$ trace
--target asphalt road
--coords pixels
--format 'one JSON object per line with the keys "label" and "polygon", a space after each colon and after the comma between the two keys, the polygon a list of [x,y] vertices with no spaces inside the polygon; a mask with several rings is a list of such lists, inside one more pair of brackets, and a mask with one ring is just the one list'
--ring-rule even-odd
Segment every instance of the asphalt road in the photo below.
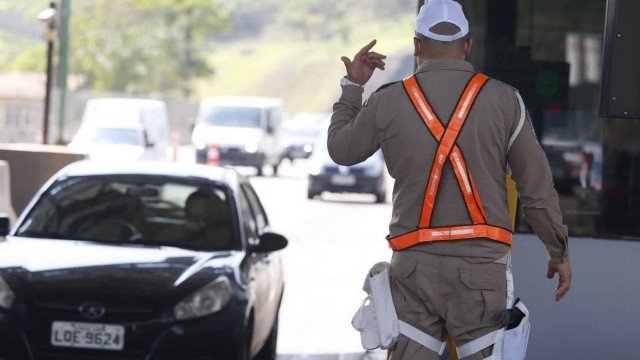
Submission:
{"label": "asphalt road", "polygon": [[[375,262],[390,260],[391,252],[385,241],[391,212],[391,204],[375,204],[373,195],[325,194],[322,199],[310,200],[306,199],[306,163],[298,160],[294,165],[284,164],[278,177],[251,177],[251,181],[264,204],[274,231],[281,233],[289,239],[289,246],[283,253],[286,275],[286,289],[281,311],[278,347],[279,359],[384,359],[384,352],[365,353],[360,345],[358,333],[351,328],[350,321],[365,295],[361,289],[365,274]],[[245,170],[250,174],[252,170]]]}

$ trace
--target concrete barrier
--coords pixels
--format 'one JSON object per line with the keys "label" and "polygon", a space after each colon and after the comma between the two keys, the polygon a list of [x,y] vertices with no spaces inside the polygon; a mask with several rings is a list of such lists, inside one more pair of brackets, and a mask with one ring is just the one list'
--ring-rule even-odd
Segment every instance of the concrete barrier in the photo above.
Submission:
{"label": "concrete barrier", "polygon": [[16,219],[16,215],[11,202],[10,170],[9,164],[5,161],[0,161],[0,213],[7,214],[11,221],[11,225],[15,224]]}
{"label": "concrete barrier", "polygon": [[4,160],[9,164],[10,172],[10,180],[11,202],[16,213],[20,214],[22,212],[34,195],[51,176],[68,164],[85,159],[87,155],[71,152],[67,147],[63,146],[28,144],[2,144],[0,147],[0,160]]}

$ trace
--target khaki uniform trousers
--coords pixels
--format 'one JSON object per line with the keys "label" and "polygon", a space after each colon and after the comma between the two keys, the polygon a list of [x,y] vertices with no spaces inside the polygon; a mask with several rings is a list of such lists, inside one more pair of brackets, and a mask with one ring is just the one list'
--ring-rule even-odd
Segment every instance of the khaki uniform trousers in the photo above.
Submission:
{"label": "khaki uniform trousers", "polygon": [[[408,323],[434,337],[443,341],[447,333],[451,335],[458,346],[503,327],[503,314],[506,304],[506,265],[493,262],[477,263],[478,258],[469,258],[438,255],[417,251],[406,250],[393,253],[390,270],[392,295],[399,319]],[[440,358],[438,354],[401,335],[391,356],[392,360],[436,360]],[[493,348],[489,348],[461,360],[481,360],[490,355]]]}

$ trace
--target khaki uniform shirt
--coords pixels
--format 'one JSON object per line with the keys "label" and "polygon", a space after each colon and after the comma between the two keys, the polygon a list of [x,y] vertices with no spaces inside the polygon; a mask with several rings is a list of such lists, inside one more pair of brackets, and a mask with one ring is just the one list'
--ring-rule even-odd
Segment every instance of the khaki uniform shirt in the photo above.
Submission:
{"label": "khaki uniform shirt", "polygon": [[[511,229],[507,199],[505,179],[509,166],[516,184],[525,218],[546,247],[551,257],[556,260],[568,260],[567,227],[562,224],[562,216],[548,161],[533,131],[533,127],[520,96],[512,87],[491,78],[481,91],[457,140],[476,184],[490,224]],[[393,237],[416,230],[418,224],[430,170],[438,144],[428,131],[411,102],[401,81],[383,87],[371,95],[366,104],[362,105],[363,88],[351,85],[344,86],[339,100],[335,105],[328,136],[328,148],[331,158],[340,165],[349,166],[362,162],[381,148],[390,174],[395,180],[393,195],[393,207],[389,236]],[[471,64],[460,60],[428,60],[422,64],[415,75],[433,109],[443,123],[447,124],[464,88],[475,72]],[[431,222],[432,227],[472,224],[450,162],[446,162]],[[415,245],[411,249],[435,254],[476,258],[480,261],[497,259],[505,255],[509,248],[503,244],[485,239],[468,241],[442,242]]]}

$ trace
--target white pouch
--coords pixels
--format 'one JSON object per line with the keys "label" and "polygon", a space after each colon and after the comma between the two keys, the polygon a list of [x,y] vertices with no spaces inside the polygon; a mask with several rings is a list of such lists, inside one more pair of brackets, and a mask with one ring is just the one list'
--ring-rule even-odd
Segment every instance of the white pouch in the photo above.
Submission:
{"label": "white pouch", "polygon": [[378,348],[380,345],[380,336],[377,323],[377,320],[374,307],[370,299],[370,296],[367,296],[356,313],[352,320],[352,326],[361,333],[361,342],[364,349],[371,350]]}
{"label": "white pouch", "polygon": [[391,265],[386,262],[380,262],[373,266],[367,275],[363,288],[368,295],[362,303],[352,320],[352,326],[360,333],[362,346],[369,351],[377,348],[388,349],[395,345],[400,333],[441,355],[446,347],[446,343],[438,340],[410,325],[398,319],[391,292],[389,271]]}
{"label": "white pouch", "polygon": [[363,289],[368,295],[362,303],[352,321],[352,326],[361,333],[361,341],[364,348],[369,350],[377,348],[387,349],[395,345],[399,334],[398,320],[391,294],[389,279],[389,263],[381,262],[374,265],[368,273],[364,283]]}
{"label": "white pouch", "polygon": [[[516,326],[510,329],[502,328],[481,337],[464,345],[457,347],[458,357],[463,358],[472,355],[492,345],[494,345],[492,355],[483,360],[521,360],[525,359],[531,325],[530,322],[529,311],[523,303],[514,297],[514,290],[513,277],[511,269],[510,253],[506,258],[507,303],[506,310],[510,310],[519,315],[520,320]],[[519,309],[514,311],[513,309]]]}
{"label": "white pouch", "polygon": [[502,347],[502,359],[507,360],[521,360],[525,358],[528,342],[530,330],[529,312],[525,305],[521,302],[517,302],[514,307],[517,308],[524,313],[524,316],[517,327],[505,331]]}

